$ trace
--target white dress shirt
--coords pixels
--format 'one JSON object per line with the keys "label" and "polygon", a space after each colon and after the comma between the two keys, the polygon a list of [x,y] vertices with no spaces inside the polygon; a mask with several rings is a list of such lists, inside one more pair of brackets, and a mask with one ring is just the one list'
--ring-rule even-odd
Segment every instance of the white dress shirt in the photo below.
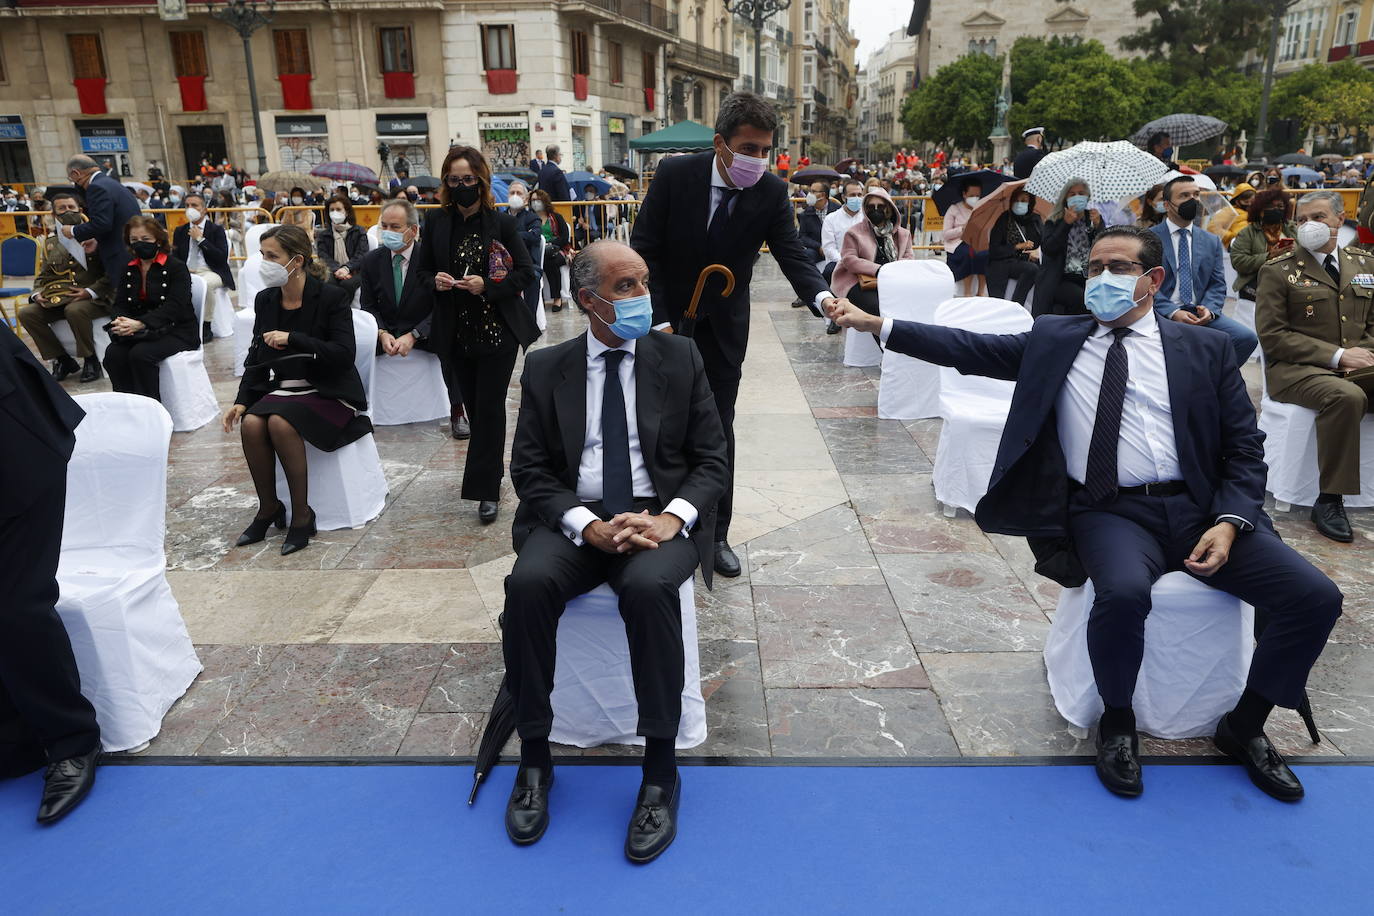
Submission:
{"label": "white dress shirt", "polygon": [[[1173,294],[1171,300],[1175,306],[1181,307],[1185,305],[1195,306],[1201,299],[1201,290],[1197,289],[1196,254],[1195,239],[1191,232],[1192,224],[1181,226],[1174,222],[1172,218],[1166,218],[1165,223],[1169,232],[1169,241],[1174,259],[1175,271],[1175,282]],[[1183,303],[1180,298],[1180,285],[1178,281],[1177,272],[1179,244],[1179,235],[1183,232],[1189,232],[1190,266],[1193,272],[1192,280],[1194,303]]]}
{"label": "white dress shirt", "polygon": [[[577,477],[577,495],[585,504],[602,500],[603,445],[602,412],[607,363],[602,355],[611,349],[589,332],[584,335],[587,343],[586,418],[583,449]],[[636,341],[630,339],[616,348],[629,354],[621,360],[618,372],[624,399],[628,432],[633,495],[636,499],[658,498],[641,449],[636,413],[637,397],[635,382]],[[583,545],[582,531],[599,517],[584,505],[571,509],[562,516],[561,524],[565,534],[579,546]],[[686,536],[698,518],[697,508],[683,498],[673,498],[662,511],[678,516],[683,522],[682,535]]]}
{"label": "white dress shirt", "polygon": [[[188,227],[188,236],[189,244],[188,249],[187,268],[193,272],[204,271],[209,269],[207,264],[200,250],[201,241],[190,235]],[[191,224],[191,228],[198,228],[203,232],[207,217],[202,216],[201,222]]]}
{"label": "white dress shirt", "polygon": [[826,263],[838,262],[841,256],[841,248],[845,234],[851,227],[865,218],[861,208],[858,213],[851,213],[842,203],[841,207],[824,217],[821,236],[822,250]]}

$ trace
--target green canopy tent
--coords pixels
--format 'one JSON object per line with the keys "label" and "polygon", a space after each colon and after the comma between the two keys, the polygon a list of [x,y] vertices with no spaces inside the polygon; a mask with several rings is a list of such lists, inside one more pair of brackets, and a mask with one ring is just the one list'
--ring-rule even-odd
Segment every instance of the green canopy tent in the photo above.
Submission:
{"label": "green canopy tent", "polygon": [[713,144],[714,132],[712,128],[691,120],[684,120],[664,129],[630,140],[629,147],[640,154],[641,174],[645,171],[645,157],[652,153],[669,153],[692,152],[710,149]]}

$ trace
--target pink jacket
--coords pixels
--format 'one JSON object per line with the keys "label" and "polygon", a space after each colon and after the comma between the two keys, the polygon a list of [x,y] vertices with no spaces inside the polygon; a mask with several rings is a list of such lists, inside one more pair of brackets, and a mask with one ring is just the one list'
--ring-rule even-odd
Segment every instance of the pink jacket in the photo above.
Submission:
{"label": "pink jacket", "polygon": [[[853,226],[846,232],[841,249],[841,257],[832,276],[831,289],[838,296],[844,297],[858,281],[860,275],[875,276],[879,271],[879,266],[874,261],[877,249],[877,238],[869,221],[865,218]],[[898,260],[914,258],[910,231],[899,226],[894,232]],[[865,206],[871,197],[879,197],[897,212],[892,200],[884,189],[878,187],[870,189],[864,196]]]}

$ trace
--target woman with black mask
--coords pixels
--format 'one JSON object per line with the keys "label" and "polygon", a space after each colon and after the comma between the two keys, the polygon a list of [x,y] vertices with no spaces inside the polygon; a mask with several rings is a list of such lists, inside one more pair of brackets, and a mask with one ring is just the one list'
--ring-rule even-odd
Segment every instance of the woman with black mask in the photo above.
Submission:
{"label": "woman with black mask", "polygon": [[894,261],[914,258],[910,232],[900,225],[898,211],[888,192],[879,185],[868,189],[862,204],[865,219],[858,221],[846,231],[841,247],[841,256],[832,277],[832,287],[866,312],[879,315],[878,277],[881,267]]}
{"label": "woman with black mask", "polygon": [[490,525],[497,518],[504,464],[507,393],[519,349],[530,345],[539,335],[534,316],[524,304],[523,293],[534,280],[533,264],[512,216],[497,209],[492,195],[490,167],[480,151],[470,146],[452,146],[442,165],[441,209],[428,214],[414,265],[422,282],[433,284],[436,294],[431,330],[432,346],[444,366],[446,382],[459,388],[472,427],[460,496],[479,502],[479,522]]}
{"label": "woman with black mask", "polygon": [[1007,299],[1008,286],[1015,280],[1014,291],[1010,298],[1024,306],[1037,278],[1042,219],[1034,210],[1035,198],[1022,188],[1013,193],[1009,210],[995,222],[990,232],[987,275],[989,296]]}
{"label": "woman with black mask", "polygon": [[1230,258],[1237,275],[1234,287],[1240,299],[1254,301],[1259,269],[1270,259],[1292,248],[1297,234],[1296,226],[1291,222],[1294,208],[1293,198],[1280,188],[1275,187],[1256,194],[1248,210],[1248,223],[1235,237],[1230,246]]}

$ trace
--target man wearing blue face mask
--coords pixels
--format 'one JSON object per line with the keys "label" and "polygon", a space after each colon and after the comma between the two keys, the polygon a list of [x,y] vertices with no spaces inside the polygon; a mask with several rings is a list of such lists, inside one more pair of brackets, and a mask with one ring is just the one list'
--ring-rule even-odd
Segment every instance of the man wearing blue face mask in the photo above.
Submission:
{"label": "man wearing blue face mask", "polygon": [[626,628],[639,715],[637,733],[646,739],[642,782],[623,851],[640,865],[658,857],[675,838],[680,784],[674,757],[684,683],[684,651],[679,589],[700,565],[708,588],[711,583],[716,505],[727,481],[726,444],[701,355],[690,339],[649,331],[653,312],[647,266],[630,247],[611,241],[597,241],[577,255],[571,267],[571,288],[588,316],[588,332],[559,345],[528,353],[521,381],[521,404],[512,448],[511,477],[520,500],[512,533],[518,557],[507,583],[503,635],[506,681],[515,703],[522,759],[506,814],[507,835],[520,846],[536,842],[548,826],[553,767],[548,740],[553,719],[549,699],[554,681],[558,622],[567,601],[607,582],[616,593]]}
{"label": "man wearing blue face mask", "polygon": [[1029,537],[1039,571],[1070,587],[1091,579],[1096,593],[1087,626],[1087,645],[1104,710],[1099,726],[1097,774],[1108,790],[1123,796],[1140,795],[1143,785],[1132,704],[1142,657],[1153,583],[1166,572],[1181,571],[1267,611],[1270,621],[1258,640],[1245,689],[1235,707],[1217,726],[1215,746],[1244,766],[1253,783],[1276,799],[1297,800],[1304,788],[1264,735],[1264,722],[1275,704],[1295,709],[1303,701],[1307,677],[1341,611],[1343,596],[1330,580],[1279,539],[1263,509],[1266,470],[1257,419],[1227,336],[1208,328],[1188,328],[1158,316],[1151,305],[1164,277],[1160,237],[1140,227],[1111,227],[1096,237],[1089,254],[1085,295],[1088,316],[1045,316],[1020,335],[992,335],[874,317],[849,306],[834,310],[839,324],[879,334],[887,348],[971,374],[1017,381],[989,485],[974,515],[983,531]]}
{"label": "man wearing blue face mask", "polygon": [[[736,280],[731,296],[722,296],[715,282],[705,288],[694,337],[704,360],[729,447],[730,467],[734,466],[733,418],[750,328],[750,282],[760,250],[765,243],[799,299],[819,316],[822,305],[835,297],[800,241],[786,182],[767,171],[777,125],[777,113],[771,102],[752,93],[736,92],[723,100],[716,120],[713,151],[662,160],[634,224],[630,243],[649,265],[655,308],[654,327],[676,327],[689,305],[698,276],[711,263],[730,268]],[[733,504],[733,482],[721,500],[714,568],[723,576],[740,576],[742,566],[727,540]],[[855,212],[854,221],[863,220],[863,212]]]}

